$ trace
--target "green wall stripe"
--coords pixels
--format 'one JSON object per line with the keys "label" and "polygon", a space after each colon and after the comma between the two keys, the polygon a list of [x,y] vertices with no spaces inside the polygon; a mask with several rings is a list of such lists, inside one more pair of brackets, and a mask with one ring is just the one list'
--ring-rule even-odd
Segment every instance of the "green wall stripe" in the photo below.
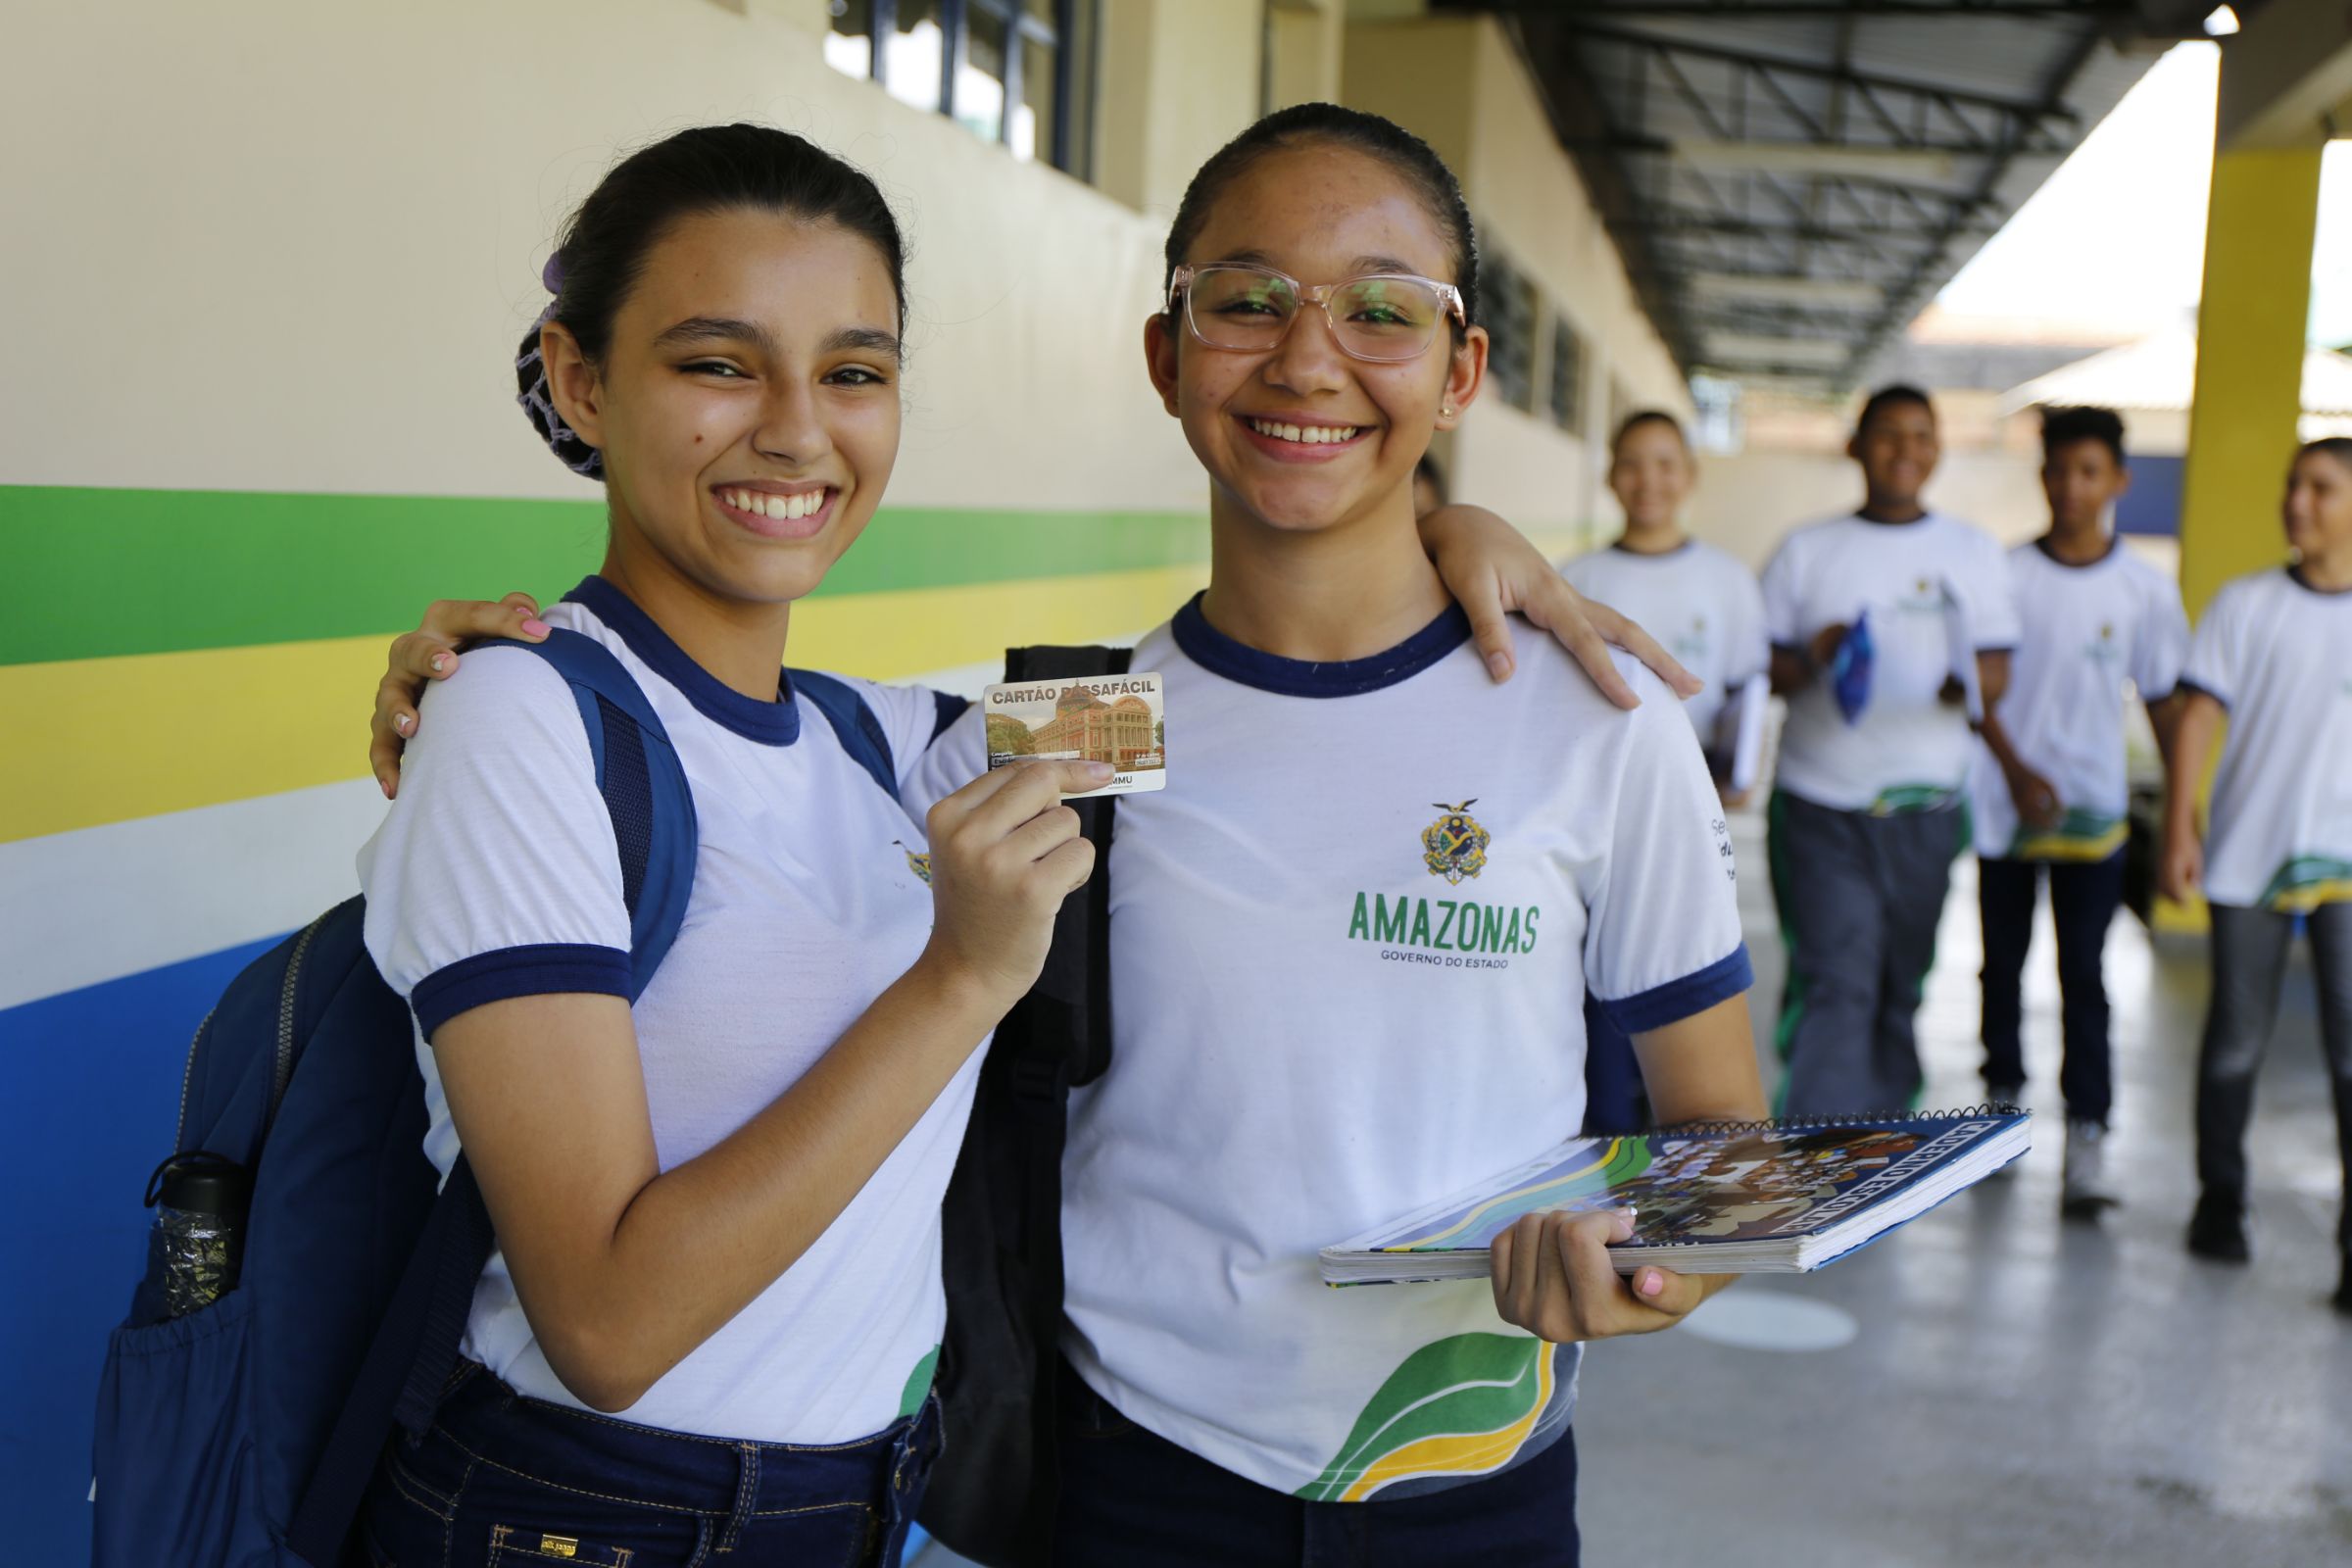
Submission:
{"label": "green wall stripe", "polygon": [[[492,597],[518,588],[546,596],[560,594],[601,561],[605,524],[599,502],[0,486],[0,664],[188,651],[385,633],[412,625],[436,597]],[[1198,564],[1207,558],[1207,529],[1199,513],[1085,513],[885,508],[827,580],[821,594],[866,594]]]}

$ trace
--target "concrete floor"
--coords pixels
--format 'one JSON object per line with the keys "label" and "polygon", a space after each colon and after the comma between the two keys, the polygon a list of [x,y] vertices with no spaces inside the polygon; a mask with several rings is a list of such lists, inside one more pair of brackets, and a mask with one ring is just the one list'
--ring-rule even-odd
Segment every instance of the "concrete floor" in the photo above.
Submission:
{"label": "concrete floor", "polygon": [[[1983,1184],[1868,1250],[1809,1278],[1741,1284],[1670,1334],[1598,1345],[1587,1355],[1578,1420],[1586,1559],[1596,1566],[1844,1564],[1859,1568],[2124,1564],[2287,1568],[2352,1564],[2352,1319],[2330,1311],[2339,1178],[2308,966],[2298,957],[2260,1090],[2255,1130],[2255,1263],[2241,1270],[2192,1260],[2180,1244],[2194,1191],[2189,1133],[2194,1058],[2206,989],[2201,940],[2154,942],[2127,915],[2113,929],[2107,956],[2118,1053],[2118,1110],[2109,1153],[2127,1200],[2096,1225],[2059,1219],[2058,999],[2046,906],[2027,979],[2027,1034],[2037,1143],[2014,1178]],[[1965,1105],[1980,1099],[1977,972],[1980,960],[1973,861],[1957,869],[1921,1018],[1930,1106]],[[1760,983],[1753,998],[1758,1039],[1768,1044],[1784,967],[1766,886],[1760,818],[1736,817],[1747,933]],[[1812,1351],[1743,1348],[1726,1341],[1773,1339],[1792,1316],[1846,1343]],[[959,1561],[935,1548],[916,1568],[948,1568]]]}

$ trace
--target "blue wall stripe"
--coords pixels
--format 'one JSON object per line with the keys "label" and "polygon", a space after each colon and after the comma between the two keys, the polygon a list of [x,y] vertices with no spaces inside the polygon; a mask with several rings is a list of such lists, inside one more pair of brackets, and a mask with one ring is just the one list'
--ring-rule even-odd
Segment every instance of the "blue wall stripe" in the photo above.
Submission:
{"label": "blue wall stripe", "polygon": [[141,1204],[144,1181],[171,1149],[186,1047],[198,1023],[237,971],[280,938],[274,937],[0,1011],[0,1067],[10,1081],[10,1141],[18,1168],[10,1181],[14,1267],[39,1270],[38,1286],[0,1291],[0,1517],[8,1518],[11,1557],[27,1562],[64,1564],[88,1561],[90,1455],[95,1396],[109,1330],[124,1313],[143,1263],[147,1215]]}

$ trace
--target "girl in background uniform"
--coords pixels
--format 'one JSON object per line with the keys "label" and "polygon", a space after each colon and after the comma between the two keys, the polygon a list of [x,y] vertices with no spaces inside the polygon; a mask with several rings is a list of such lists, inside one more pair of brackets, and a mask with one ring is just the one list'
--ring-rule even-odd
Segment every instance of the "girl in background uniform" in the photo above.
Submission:
{"label": "girl in background uniform", "polygon": [[[2298,915],[2310,941],[2342,1163],[2352,1177],[2352,440],[2329,438],[2303,446],[2290,470],[2280,513],[2295,564],[2238,578],[2221,588],[2198,625],[2180,686],[2184,698],[2169,770],[2163,891],[2177,899],[2201,891],[2209,903],[2213,982],[2200,1058],[2196,1122],[2200,1196],[2186,1236],[2191,1252],[2224,1262],[2247,1262],[2248,1164],[2244,1148],[2257,1069],[2274,1028],[2287,956]],[[2209,842],[2197,832],[2196,793],[2224,714],[2230,727],[2211,798]],[[2337,1235],[2341,1270],[2333,1305],[2352,1314],[2352,1193],[2348,1193]]]}
{"label": "girl in background uniform", "polygon": [[[1582,594],[1619,608],[1664,639],[1676,657],[1703,685],[1683,707],[1708,755],[1726,809],[1744,805],[1748,791],[1733,787],[1733,746],[1714,747],[1719,720],[1750,680],[1770,680],[1763,599],[1754,575],[1737,559],[1689,535],[1680,520],[1697,473],[1682,424],[1665,412],[1643,411],[1628,416],[1613,438],[1609,484],[1625,514],[1626,531],[1614,544],[1565,563],[1562,573]],[[1649,1122],[1632,1044],[1598,1007],[1588,1007],[1587,1131],[1597,1134],[1638,1129]]]}

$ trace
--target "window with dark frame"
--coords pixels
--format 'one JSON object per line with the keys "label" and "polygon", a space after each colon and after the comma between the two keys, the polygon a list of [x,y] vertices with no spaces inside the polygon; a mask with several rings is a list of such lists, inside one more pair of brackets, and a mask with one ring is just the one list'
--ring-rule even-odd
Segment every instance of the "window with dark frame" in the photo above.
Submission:
{"label": "window with dark frame", "polygon": [[1565,318],[1555,320],[1551,344],[1548,401],[1551,417],[1559,428],[1573,435],[1584,434],[1584,388],[1585,355],[1583,340]]}
{"label": "window with dark frame", "polygon": [[1537,329],[1537,301],[1533,288],[1499,253],[1481,257],[1481,313],[1490,337],[1489,371],[1504,401],[1524,412],[1534,412],[1534,357]]}
{"label": "window with dark frame", "polygon": [[1092,64],[1097,0],[830,0],[831,25],[823,47],[826,61],[845,74],[873,79],[895,98],[916,109],[945,114],[982,138],[1004,145],[1017,159],[1043,161],[1081,178],[1091,177]]}

